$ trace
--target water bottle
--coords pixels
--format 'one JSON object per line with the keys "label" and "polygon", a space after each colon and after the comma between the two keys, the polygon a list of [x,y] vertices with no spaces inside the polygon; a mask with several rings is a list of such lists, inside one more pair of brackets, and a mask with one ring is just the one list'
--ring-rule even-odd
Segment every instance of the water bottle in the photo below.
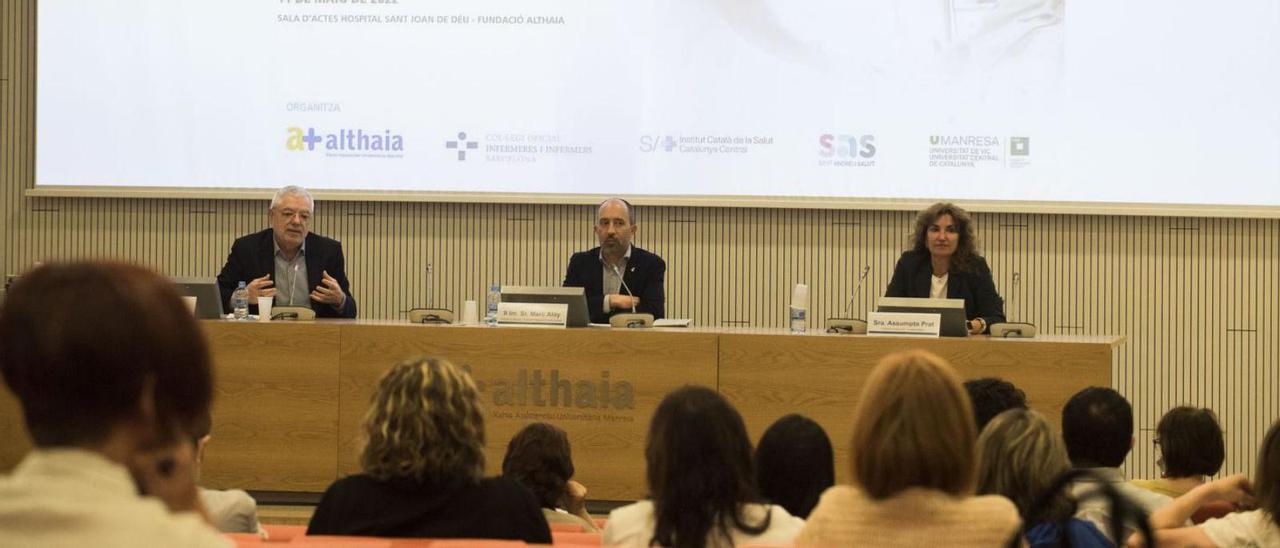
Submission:
{"label": "water bottle", "polygon": [[498,308],[500,300],[500,284],[492,284],[489,289],[486,299],[487,306],[485,320],[486,324],[490,326],[496,326],[497,322]]}
{"label": "water bottle", "polygon": [[248,313],[248,304],[249,294],[246,286],[246,282],[240,281],[236,290],[234,291],[231,300],[235,320],[243,320],[247,319]]}
{"label": "water bottle", "polygon": [[801,283],[795,285],[793,292],[791,303],[789,307],[789,328],[791,333],[802,334],[806,332],[806,325],[809,296],[808,285]]}
{"label": "water bottle", "polygon": [[807,316],[807,310],[804,308],[789,306],[789,328],[791,333],[802,334],[806,332]]}

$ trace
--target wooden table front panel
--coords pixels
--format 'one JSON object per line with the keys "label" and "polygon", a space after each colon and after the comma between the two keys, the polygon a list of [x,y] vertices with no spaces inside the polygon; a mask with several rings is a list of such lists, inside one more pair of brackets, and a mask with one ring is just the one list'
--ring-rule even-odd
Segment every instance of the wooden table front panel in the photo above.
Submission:
{"label": "wooden table front panel", "polygon": [[338,369],[340,326],[332,323],[290,322],[201,322],[208,337],[214,364],[215,388],[212,437],[202,471],[202,484],[207,487],[310,492],[323,492],[336,477],[336,448],[338,441]]}
{"label": "wooden table front panel", "polygon": [[[650,416],[665,393],[688,383],[716,387],[717,347],[716,334],[588,329],[569,330],[403,325],[344,325],[342,345],[339,474],[358,473],[362,421],[378,379],[392,364],[417,355],[442,356],[469,368],[480,389],[485,412],[487,474],[498,474],[508,441],[524,425],[542,420],[565,428],[571,442],[578,480],[588,487],[590,498],[600,500],[632,500],[644,497],[644,444]],[[601,396],[607,382],[611,396],[607,404]],[[535,390],[535,374],[545,385]],[[564,399],[566,392],[574,398],[571,403]],[[552,380],[559,387],[552,393]]]}
{"label": "wooden table front panel", "polygon": [[1029,405],[1056,426],[1060,424],[1061,409],[1072,394],[1087,386],[1110,386],[1112,345],[1102,342],[1054,342],[1037,340],[965,339],[913,339],[859,336],[833,337],[778,334],[724,334],[720,336],[720,390],[742,413],[755,443],[771,423],[789,413],[801,413],[820,423],[833,442],[838,481],[847,481],[853,407],[873,366],[888,353],[911,348],[924,348],[949,360],[965,380],[992,376],[1007,379],[1026,392]]}

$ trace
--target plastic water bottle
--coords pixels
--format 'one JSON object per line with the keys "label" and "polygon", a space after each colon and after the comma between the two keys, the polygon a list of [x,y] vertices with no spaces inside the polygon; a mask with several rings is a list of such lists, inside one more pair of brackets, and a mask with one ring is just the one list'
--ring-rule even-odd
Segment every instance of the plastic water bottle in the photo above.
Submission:
{"label": "plastic water bottle", "polygon": [[497,326],[498,307],[500,300],[500,284],[492,284],[489,289],[486,299],[487,306],[485,320],[486,324],[490,326]]}
{"label": "plastic water bottle", "polygon": [[231,301],[235,320],[243,320],[247,319],[248,313],[248,304],[249,294],[246,286],[246,282],[240,281],[237,288],[233,293]]}
{"label": "plastic water bottle", "polygon": [[789,329],[791,333],[799,334],[803,334],[806,330],[809,295],[808,285],[801,283],[796,285],[793,291],[792,299],[789,309]]}
{"label": "plastic water bottle", "polygon": [[807,322],[807,309],[791,306],[789,308],[789,328],[791,333],[802,334],[806,332]]}

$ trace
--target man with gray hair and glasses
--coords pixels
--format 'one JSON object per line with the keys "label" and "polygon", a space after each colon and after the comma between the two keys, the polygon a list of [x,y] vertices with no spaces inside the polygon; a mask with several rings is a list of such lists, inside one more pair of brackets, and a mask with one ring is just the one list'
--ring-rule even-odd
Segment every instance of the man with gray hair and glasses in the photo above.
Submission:
{"label": "man with gray hair and glasses", "polygon": [[269,228],[237,239],[233,244],[226,263],[217,278],[225,312],[231,308],[230,299],[239,282],[246,282],[249,295],[250,313],[256,313],[258,296],[274,297],[274,306],[299,306],[313,309],[317,317],[340,318],[355,318],[358,310],[345,273],[345,262],[340,242],[310,232],[310,225],[315,208],[314,200],[308,191],[298,186],[286,186],[275,193],[268,210]]}

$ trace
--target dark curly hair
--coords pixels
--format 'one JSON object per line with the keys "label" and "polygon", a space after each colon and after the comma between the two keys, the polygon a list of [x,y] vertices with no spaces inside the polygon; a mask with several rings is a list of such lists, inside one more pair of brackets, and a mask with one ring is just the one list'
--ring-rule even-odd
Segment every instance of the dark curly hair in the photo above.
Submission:
{"label": "dark curly hair", "polygon": [[532,492],[544,508],[555,508],[560,506],[567,489],[567,484],[574,474],[570,445],[566,432],[551,424],[539,422],[527,425],[510,440],[502,465],[503,475],[522,484]]}
{"label": "dark curly hair", "polygon": [[915,253],[928,253],[927,238],[929,226],[936,222],[943,215],[951,215],[959,235],[959,241],[951,260],[951,266],[958,271],[972,272],[977,267],[978,245],[971,217],[967,211],[951,203],[941,202],[933,205],[919,213],[915,219],[913,231],[909,237],[907,245]]}

